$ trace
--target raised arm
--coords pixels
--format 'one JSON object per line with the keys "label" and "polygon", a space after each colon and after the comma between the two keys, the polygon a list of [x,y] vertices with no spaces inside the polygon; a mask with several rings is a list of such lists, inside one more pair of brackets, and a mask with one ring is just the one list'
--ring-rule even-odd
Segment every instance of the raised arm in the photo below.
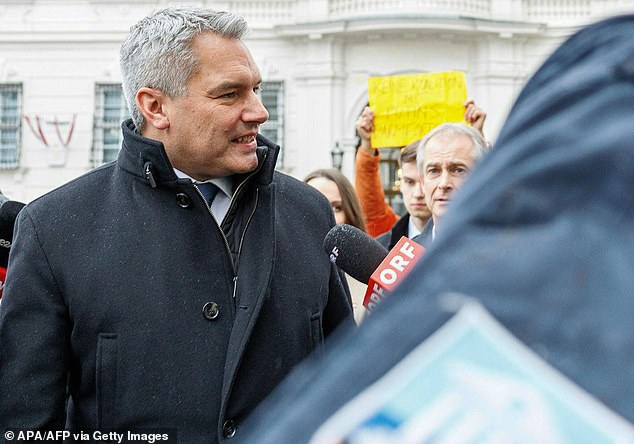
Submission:
{"label": "raised arm", "polygon": [[487,114],[484,110],[478,107],[473,99],[469,99],[464,103],[465,111],[464,117],[465,121],[475,129],[479,131],[482,135],[484,137],[483,129]]}
{"label": "raised arm", "polygon": [[380,155],[379,151],[371,146],[371,135],[374,130],[374,113],[370,107],[366,107],[357,120],[355,127],[361,140],[361,144],[357,152],[355,163],[355,187],[366,222],[366,227],[368,234],[374,237],[389,231],[399,218],[394,211],[386,202],[379,171]]}

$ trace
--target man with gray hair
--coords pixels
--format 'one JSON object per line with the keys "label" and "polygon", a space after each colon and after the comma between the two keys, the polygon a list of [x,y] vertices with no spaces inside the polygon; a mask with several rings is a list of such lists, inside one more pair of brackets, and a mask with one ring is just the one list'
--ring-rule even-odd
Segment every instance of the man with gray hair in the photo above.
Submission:
{"label": "man with gray hair", "polygon": [[197,8],[159,10],[134,26],[121,48],[122,85],[133,118],[122,123],[123,145],[117,161],[104,165],[28,204],[20,214],[5,292],[0,309],[0,430],[66,430],[101,441],[92,432],[161,433],[160,438],[185,443],[217,443],[240,433],[239,424],[300,361],[316,349],[321,350],[323,339],[342,323],[353,324],[349,291],[321,246],[335,220],[328,201],[314,188],[274,170],[279,147],[257,134],[268,115],[258,95],[262,77],[242,38],[247,23],[233,14]]}
{"label": "man with gray hair", "polygon": [[471,170],[480,159],[488,150],[488,146],[481,133],[472,127],[458,123],[445,123],[430,131],[420,142],[417,149],[416,161],[422,184],[426,204],[431,213],[431,217],[426,224],[420,235],[415,238],[417,242],[427,247],[435,237],[437,228],[451,201],[454,193],[460,188]]}

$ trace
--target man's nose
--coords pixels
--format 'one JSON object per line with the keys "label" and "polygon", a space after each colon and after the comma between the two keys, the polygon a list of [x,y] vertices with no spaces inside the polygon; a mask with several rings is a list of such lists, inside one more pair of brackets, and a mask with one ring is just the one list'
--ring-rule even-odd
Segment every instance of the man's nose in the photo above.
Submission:
{"label": "man's nose", "polygon": [[422,181],[420,180],[418,180],[414,187],[413,192],[413,196],[416,197],[423,198],[424,196],[424,194],[422,186]]}
{"label": "man's nose", "polygon": [[451,176],[448,171],[443,171],[439,179],[438,186],[439,188],[446,189],[452,189],[453,185],[451,180]]}
{"label": "man's nose", "polygon": [[262,124],[268,120],[269,114],[262,102],[259,96],[253,91],[250,95],[248,102],[243,113],[243,120],[246,122],[251,122],[259,124]]}

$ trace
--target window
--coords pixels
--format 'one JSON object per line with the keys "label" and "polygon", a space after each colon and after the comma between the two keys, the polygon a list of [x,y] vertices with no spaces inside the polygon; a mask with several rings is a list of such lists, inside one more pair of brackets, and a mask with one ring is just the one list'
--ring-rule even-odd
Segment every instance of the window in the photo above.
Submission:
{"label": "window", "polygon": [[[260,133],[277,144],[283,147],[284,125],[284,84],[280,81],[274,81],[270,82],[263,82],[262,85],[261,97],[263,104],[269,113],[269,120],[263,124],[260,129]],[[282,150],[278,160],[278,166],[283,166],[283,161]]]}
{"label": "window", "polygon": [[404,215],[406,211],[400,190],[399,175],[399,167],[400,149],[396,148],[380,148],[381,160],[379,166],[379,170],[386,200],[388,204],[392,207],[397,214]]}
{"label": "window", "polygon": [[21,84],[0,84],[0,168],[17,168],[19,159],[21,112],[22,88]]}
{"label": "window", "polygon": [[110,161],[115,160],[121,147],[122,138],[121,125],[122,121],[128,118],[129,114],[120,84],[96,84],[95,111],[93,129],[92,163],[94,167]]}

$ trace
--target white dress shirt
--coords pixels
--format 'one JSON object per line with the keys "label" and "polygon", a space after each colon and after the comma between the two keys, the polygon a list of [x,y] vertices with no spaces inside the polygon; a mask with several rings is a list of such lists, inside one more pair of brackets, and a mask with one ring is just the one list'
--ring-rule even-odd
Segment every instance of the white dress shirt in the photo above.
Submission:
{"label": "white dress shirt", "polygon": [[411,239],[420,234],[421,234],[421,230],[418,229],[413,222],[412,217],[410,216],[408,224],[408,238]]}
{"label": "white dress shirt", "polygon": [[[213,201],[210,208],[212,214],[219,226],[221,224],[228,211],[231,200],[232,192],[232,182],[229,176],[220,178],[215,178],[204,182],[212,183],[220,189]],[[178,169],[174,168],[174,171],[178,178],[189,178],[194,184],[203,183],[192,178]]]}

